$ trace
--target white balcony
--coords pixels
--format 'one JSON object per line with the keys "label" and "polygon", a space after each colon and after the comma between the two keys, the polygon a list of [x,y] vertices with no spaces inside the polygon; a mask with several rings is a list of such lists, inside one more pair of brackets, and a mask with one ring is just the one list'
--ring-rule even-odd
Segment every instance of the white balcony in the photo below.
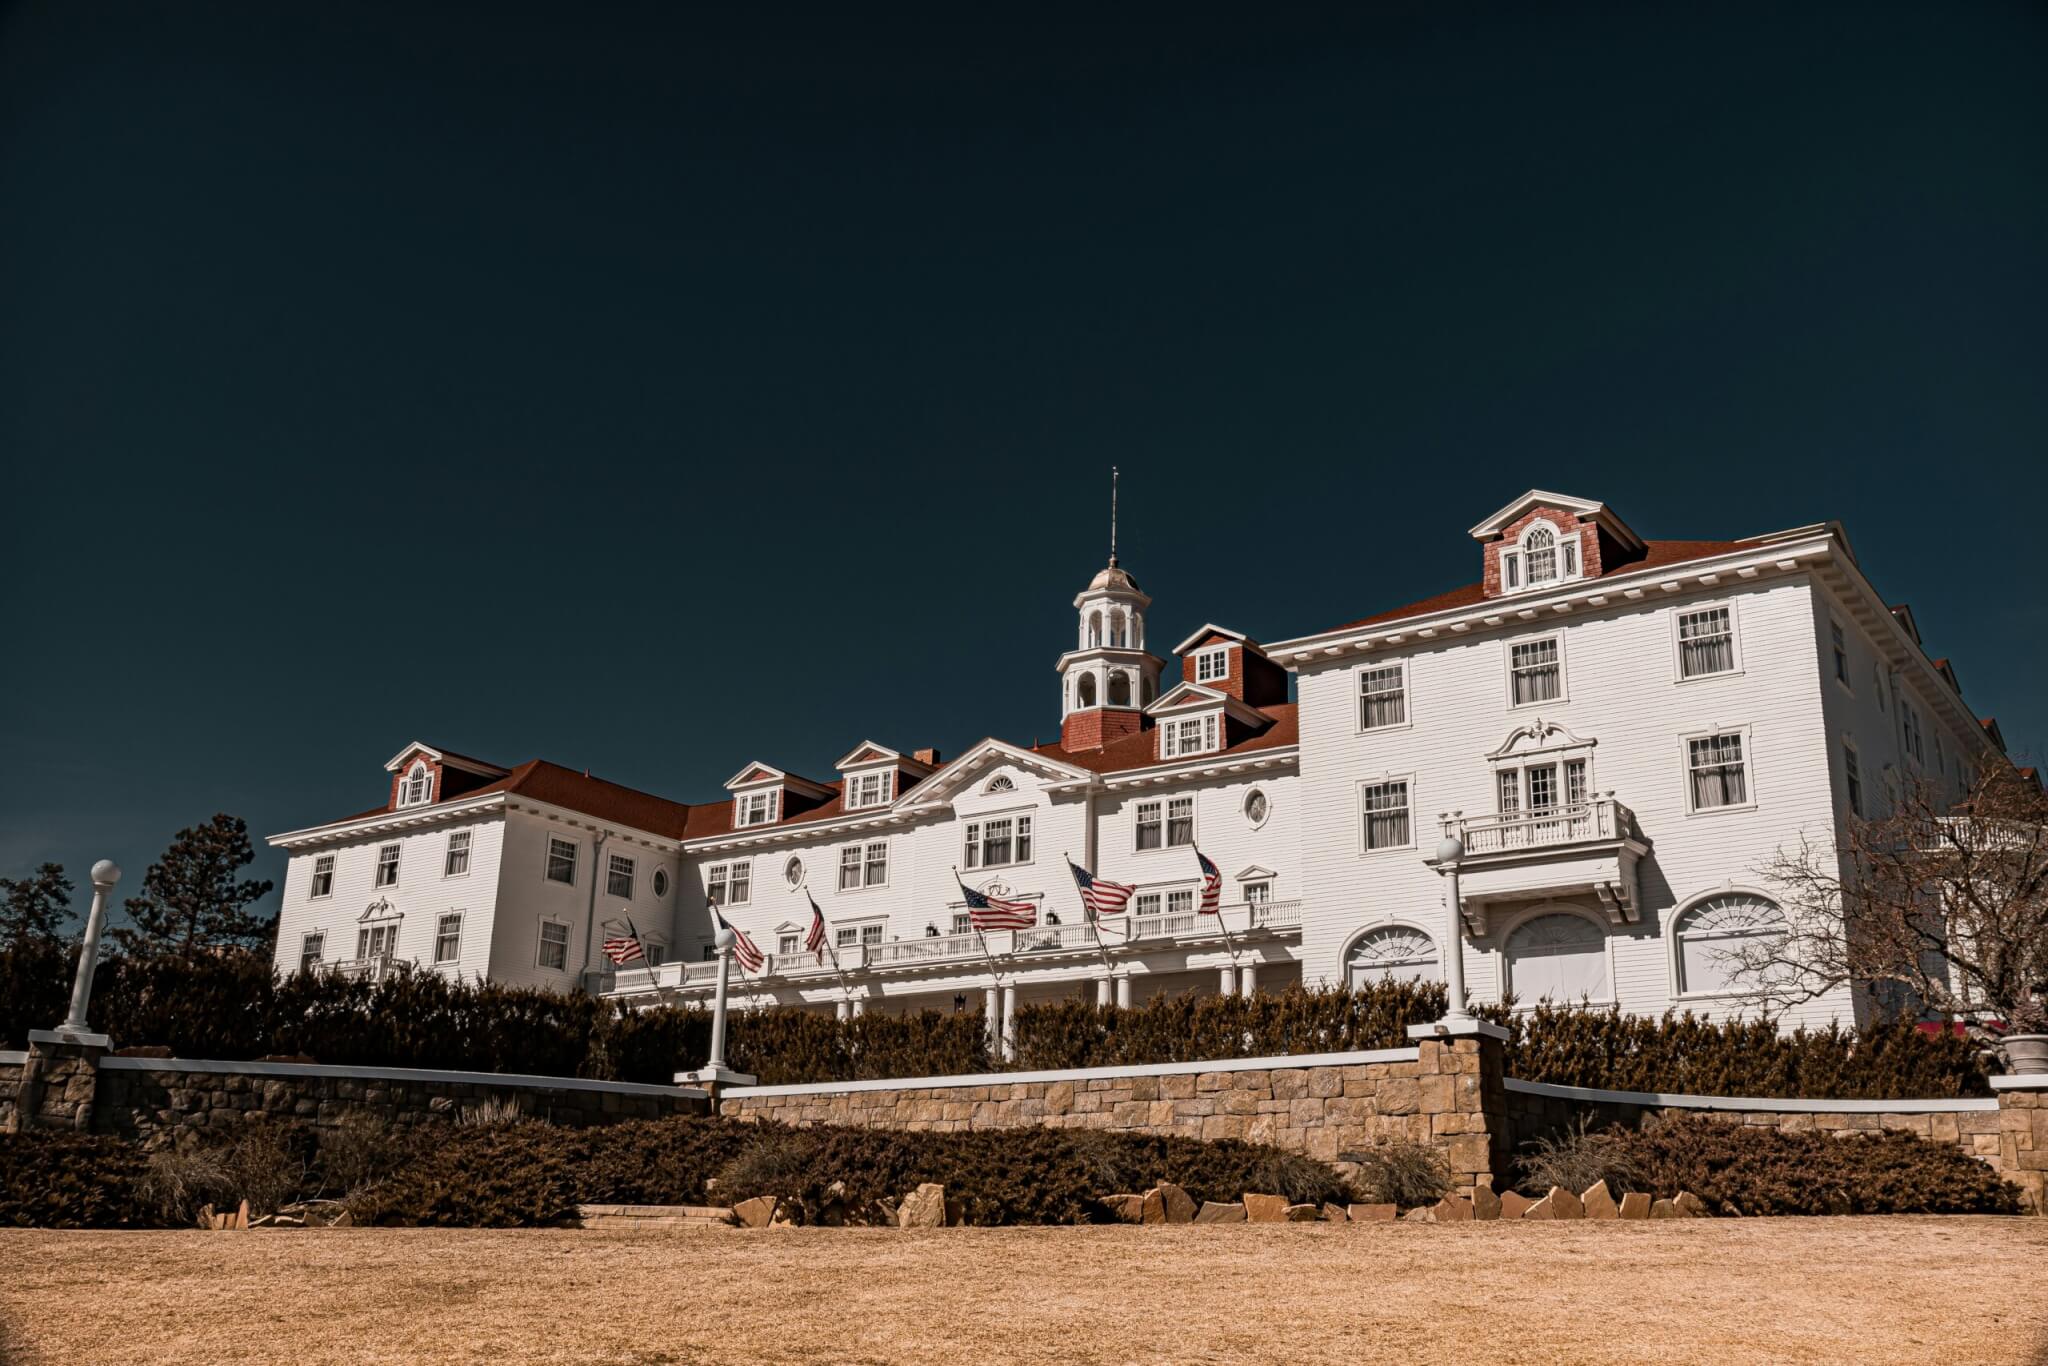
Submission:
{"label": "white balcony", "polygon": [[[1472,934],[1484,935],[1489,906],[1575,896],[1595,900],[1615,925],[1638,919],[1637,864],[1649,851],[1630,810],[1607,792],[1581,803],[1538,811],[1497,812],[1469,817],[1458,811],[1442,817],[1441,835],[1461,839],[1465,851],[1459,865],[1462,908]],[[1433,853],[1426,862],[1440,866]]]}
{"label": "white balcony", "polygon": [[[371,957],[337,961],[331,965],[332,971],[345,978],[361,978],[374,982],[380,982],[397,975],[401,968],[401,961],[387,954]],[[411,967],[408,959],[402,966]]]}

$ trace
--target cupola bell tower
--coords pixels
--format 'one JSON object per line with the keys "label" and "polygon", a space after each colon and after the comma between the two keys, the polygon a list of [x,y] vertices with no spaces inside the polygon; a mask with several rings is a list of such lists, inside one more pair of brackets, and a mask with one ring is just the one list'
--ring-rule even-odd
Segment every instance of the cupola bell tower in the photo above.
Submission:
{"label": "cupola bell tower", "polygon": [[1078,615],[1077,645],[1058,660],[1062,691],[1062,748],[1072,751],[1096,748],[1145,728],[1143,709],[1156,699],[1164,661],[1145,650],[1145,613],[1151,602],[1112,554],[1109,563],[1073,601]]}

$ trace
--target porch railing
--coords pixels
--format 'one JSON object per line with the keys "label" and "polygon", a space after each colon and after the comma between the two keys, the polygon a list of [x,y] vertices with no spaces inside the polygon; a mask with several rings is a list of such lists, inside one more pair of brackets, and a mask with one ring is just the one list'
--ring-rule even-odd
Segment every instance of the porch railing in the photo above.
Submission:
{"label": "porch railing", "polygon": [[1500,812],[1477,816],[1444,816],[1441,833],[1461,837],[1468,857],[1512,852],[1626,837],[1633,829],[1633,813],[1609,794],[1578,804],[1535,811]]}

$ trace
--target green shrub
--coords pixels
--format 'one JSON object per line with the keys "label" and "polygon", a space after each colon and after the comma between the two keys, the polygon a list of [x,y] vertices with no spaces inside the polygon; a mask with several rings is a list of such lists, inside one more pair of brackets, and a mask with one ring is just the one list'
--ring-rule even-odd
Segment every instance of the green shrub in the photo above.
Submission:
{"label": "green shrub", "polygon": [[0,1136],[0,1226],[71,1228],[157,1227],[162,1221],[153,1206],[139,1195],[138,1188],[145,1173],[146,1160],[139,1146],[114,1137],[65,1131],[39,1130]]}
{"label": "green shrub", "polygon": [[1840,1137],[1741,1124],[1705,1115],[1666,1115],[1638,1130],[1617,1129],[1566,1137],[1534,1163],[1524,1161],[1522,1187],[1534,1194],[1551,1184],[1545,1163],[1556,1163],[1558,1148],[1584,1147],[1623,1165],[1627,1187],[1666,1198],[1686,1189],[1701,1197],[1712,1211],[1760,1215],[1810,1214],[2017,1213],[2020,1192],[1986,1165],[1951,1145],[1896,1131]]}

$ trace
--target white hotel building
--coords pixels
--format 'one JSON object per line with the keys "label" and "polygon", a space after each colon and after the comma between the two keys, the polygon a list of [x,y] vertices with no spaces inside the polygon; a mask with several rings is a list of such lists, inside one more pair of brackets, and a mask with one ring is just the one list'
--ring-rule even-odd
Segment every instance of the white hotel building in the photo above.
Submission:
{"label": "white hotel building", "polygon": [[[1139,1003],[1162,992],[1230,992],[1439,973],[1449,917],[1435,851],[1446,833],[1462,838],[1460,927],[1473,999],[1582,998],[1648,1014],[1676,1005],[1719,1016],[1743,1009],[1718,946],[1772,914],[1758,871],[1781,844],[1831,839],[1840,822],[1910,777],[1960,792],[2001,739],[1966,706],[1952,668],[1924,652],[1910,611],[1881,599],[1833,522],[1730,541],[1644,541],[1604,504],[1532,490],[1476,526],[1478,582],[1311,636],[1270,644],[1209,624],[1176,645],[1177,681],[1145,636],[1150,599],[1114,560],[1077,596],[1074,646],[1059,657],[1062,740],[1030,748],[988,738],[950,761],[865,740],[851,746],[829,780],[805,778],[767,759],[747,763],[712,804],[671,802],[536,760],[508,769],[415,742],[390,760],[390,798],[375,811],[272,838],[288,852],[277,966],[379,974],[398,964],[565,991],[579,986],[640,1001],[704,999],[712,986],[710,901],[769,955],[762,971],[739,978],[740,1000],[837,1010],[1014,1009],[1016,1002],[1062,998]],[[976,887],[1037,902],[1037,928],[979,936],[969,929],[954,870]],[[1066,856],[1137,891],[1128,913],[1091,927],[1066,868]],[[632,921],[652,963],[613,972],[598,950],[609,926]],[[1226,876],[1222,917],[1196,915],[1198,846]],[[812,896],[824,911],[835,952],[804,952]],[[1848,994],[1808,1004],[1794,1020],[1853,1019]]]}

